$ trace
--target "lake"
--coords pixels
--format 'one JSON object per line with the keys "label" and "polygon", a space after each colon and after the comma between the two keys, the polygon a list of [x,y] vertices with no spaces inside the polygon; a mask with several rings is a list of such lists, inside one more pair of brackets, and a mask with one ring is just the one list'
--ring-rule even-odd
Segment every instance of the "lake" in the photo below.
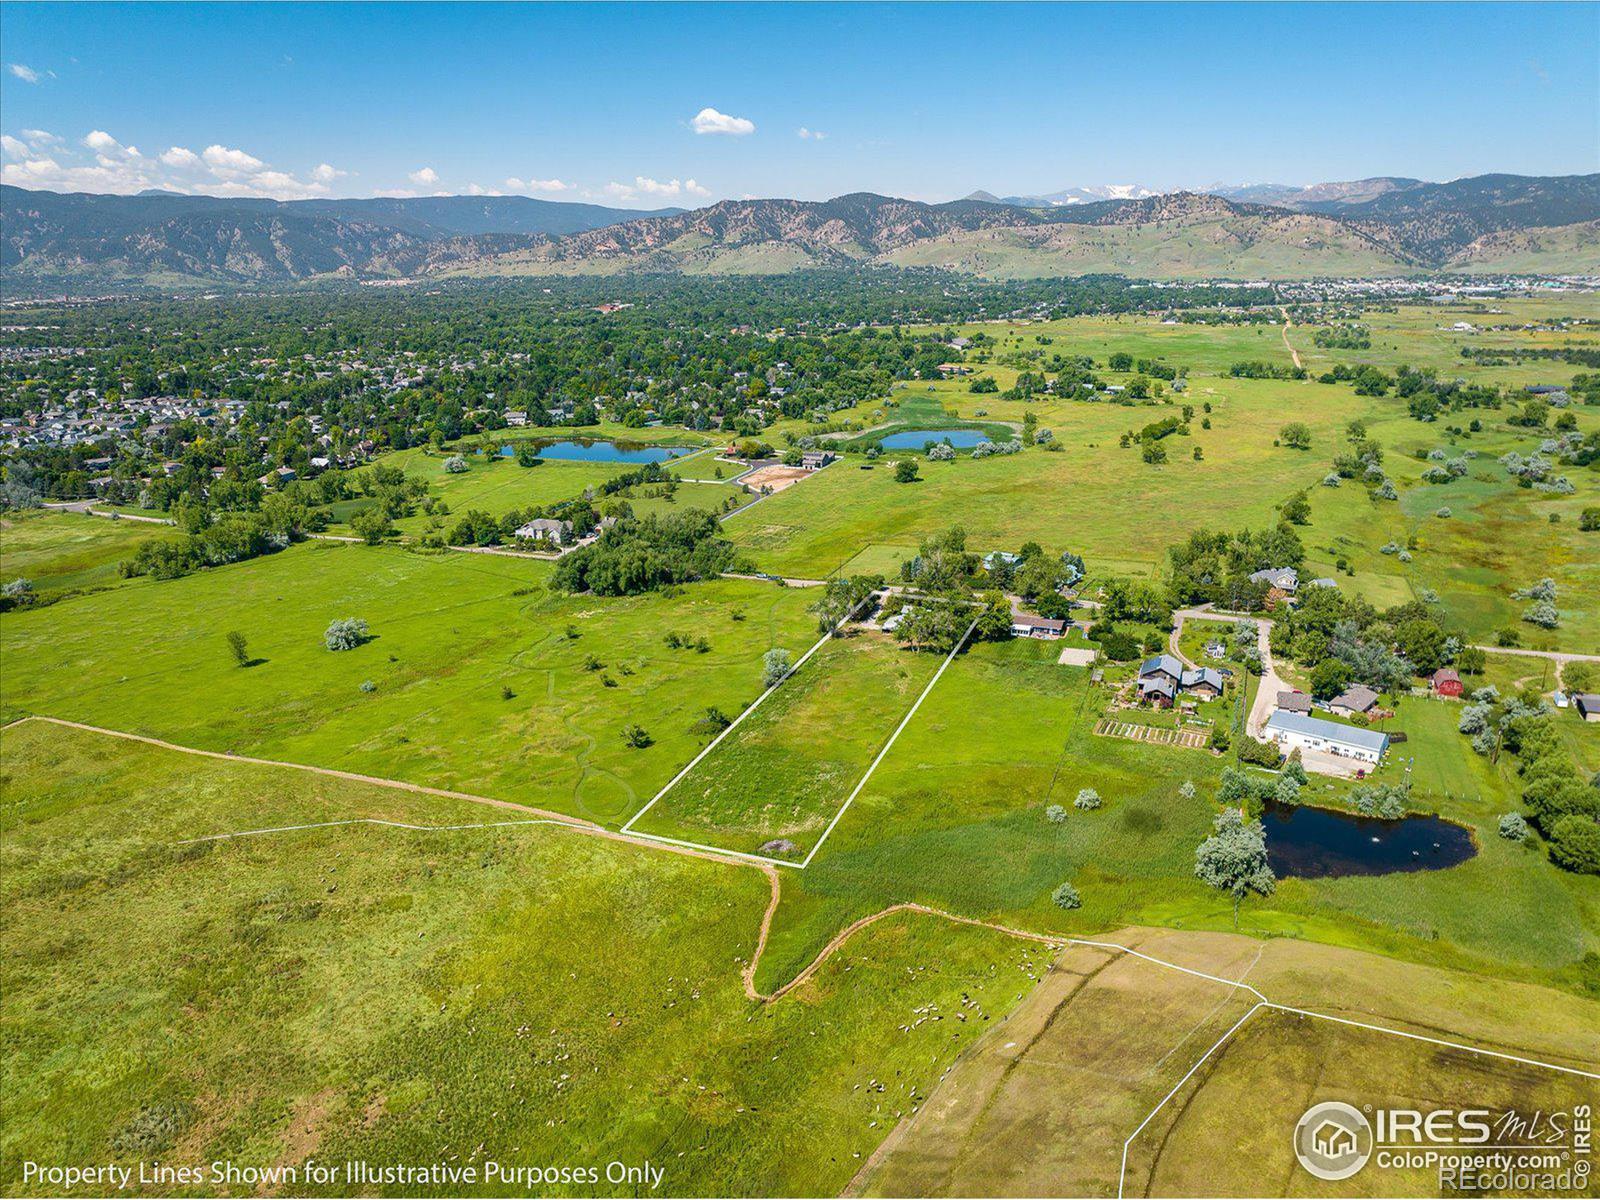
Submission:
{"label": "lake", "polygon": [[1269,804],[1263,817],[1270,865],[1279,877],[1321,878],[1441,869],[1467,861],[1477,853],[1470,829],[1435,816],[1411,815],[1395,820],[1385,820],[1307,805],[1291,806]]}
{"label": "lake", "polygon": [[[542,444],[537,451],[540,459],[594,462],[611,462],[633,464],[661,462],[692,453],[694,448],[640,445],[610,441],[578,440],[564,440]],[[515,457],[515,446],[505,445],[499,453],[504,457]]]}
{"label": "lake", "polygon": [[880,444],[884,450],[908,449],[921,450],[929,442],[937,443],[947,441],[955,448],[970,448],[992,440],[983,431],[974,429],[954,429],[950,430],[922,430],[904,431],[883,437]]}

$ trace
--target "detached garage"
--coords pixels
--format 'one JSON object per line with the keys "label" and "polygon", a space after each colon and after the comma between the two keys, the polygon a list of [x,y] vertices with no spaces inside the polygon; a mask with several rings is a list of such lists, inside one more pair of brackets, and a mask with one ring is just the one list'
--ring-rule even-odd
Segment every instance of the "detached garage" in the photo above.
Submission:
{"label": "detached garage", "polygon": [[1266,734],[1286,751],[1294,749],[1313,750],[1372,763],[1379,762],[1389,743],[1388,735],[1378,731],[1351,727],[1303,714],[1278,710],[1273,713],[1265,727]]}

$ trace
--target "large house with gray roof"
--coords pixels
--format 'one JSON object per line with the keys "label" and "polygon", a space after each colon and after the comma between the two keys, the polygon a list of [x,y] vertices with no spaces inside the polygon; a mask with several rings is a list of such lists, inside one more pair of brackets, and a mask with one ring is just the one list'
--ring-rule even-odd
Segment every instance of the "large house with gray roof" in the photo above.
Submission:
{"label": "large house with gray roof", "polygon": [[1175,702],[1179,692],[1190,692],[1202,699],[1213,699],[1221,695],[1225,684],[1225,676],[1216,668],[1190,668],[1172,654],[1162,654],[1149,659],[1141,666],[1137,686],[1140,701],[1149,701],[1168,708]]}

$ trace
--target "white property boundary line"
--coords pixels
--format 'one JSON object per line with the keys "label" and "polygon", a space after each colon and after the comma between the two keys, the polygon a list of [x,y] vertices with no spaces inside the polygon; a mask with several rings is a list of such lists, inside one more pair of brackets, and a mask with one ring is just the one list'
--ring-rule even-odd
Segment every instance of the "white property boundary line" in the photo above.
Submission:
{"label": "white property boundary line", "polygon": [[[770,686],[747,707],[621,827],[621,832],[631,832],[631,827],[658,802],[698,764],[790,678],[825,644],[836,635],[839,629],[870,599],[870,595],[859,602],[838,622],[824,633],[797,662],[792,665],[778,681]],[[638,836],[653,838],[658,836],[641,832]],[[780,861],[745,855],[769,862]],[[682,845],[697,845],[682,841]],[[796,864],[781,863],[792,867]]]}
{"label": "white property boundary line", "polygon": [[802,870],[810,863],[894,744],[900,734],[913,718],[920,706],[973,631],[977,623],[976,617],[950,652],[889,738],[849,796],[830,822],[800,865]]}
{"label": "white property boundary line", "polygon": [[867,602],[869,596],[854,607],[799,660],[779,682],[768,689],[622,826],[620,832],[672,845],[730,855],[757,863],[799,870],[805,869],[857,797],[956,655],[969,638],[977,623],[976,617],[953,648],[882,747],[852,791],[802,861],[796,862],[726,848],[712,844],[689,841],[632,829],[633,825],[762,703],[781,686]]}
{"label": "white property boundary line", "polygon": [[1114,948],[1161,966],[1242,989],[1258,997],[1258,1001],[1199,1058],[1178,1082],[1155,1106],[1123,1143],[1117,1198],[1124,1198],[1129,1153],[1134,1140],[1165,1106],[1188,1082],[1204,1063],[1220,1048],[1253,1016],[1263,1008],[1440,1046],[1473,1054],[1541,1068],[1559,1073],[1600,1080],[1599,1073],[1392,1028],[1272,1002],[1254,987],[1241,981],[1229,981],[1113,944],[1067,939],[1071,943],[1106,948]]}

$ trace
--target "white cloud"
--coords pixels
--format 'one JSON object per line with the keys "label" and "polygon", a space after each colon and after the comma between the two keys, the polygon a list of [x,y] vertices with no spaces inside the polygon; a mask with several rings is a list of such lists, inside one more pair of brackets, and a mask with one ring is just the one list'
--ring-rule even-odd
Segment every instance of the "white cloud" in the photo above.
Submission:
{"label": "white cloud", "polygon": [[7,135],[3,146],[8,159],[3,168],[4,183],[63,191],[127,194],[152,188],[226,196],[298,199],[329,195],[331,181],[344,173],[321,163],[306,180],[274,168],[244,151],[213,143],[200,156],[185,147],[173,146],[154,158],[143,157],[136,147],[124,146],[106,131],[97,129],[81,138],[80,149],[63,145],[59,152],[44,153],[38,147],[61,140],[41,130],[24,130],[22,140]]}
{"label": "white cloud", "polygon": [[136,147],[124,146],[108,133],[102,130],[94,130],[84,137],[82,144],[95,152],[102,161],[102,165],[111,165],[115,160],[141,157]]}
{"label": "white cloud", "polygon": [[177,169],[194,169],[200,167],[201,163],[200,157],[190,150],[183,147],[173,146],[159,156],[160,162],[169,167]]}
{"label": "white cloud", "polygon": [[664,182],[637,175],[631,185],[612,181],[603,188],[604,195],[621,200],[637,200],[643,198],[659,200],[673,200],[684,196],[707,197],[711,195],[710,190],[700,185],[693,178],[682,181],[675,178]]}
{"label": "white cloud", "polygon": [[267,166],[263,161],[242,150],[213,143],[202,152],[202,158],[213,174],[222,179],[236,179],[242,175],[252,175],[264,170]]}
{"label": "white cloud", "polygon": [[745,118],[728,115],[708,106],[704,108],[691,119],[690,124],[696,134],[705,135],[712,134],[719,135],[744,136],[754,133],[756,128],[753,122]]}
{"label": "white cloud", "polygon": [[798,137],[804,140],[824,140],[828,135],[824,132],[819,130],[815,130],[802,126],[796,132]]}
{"label": "white cloud", "polygon": [[41,73],[23,63],[11,63],[7,65],[10,73],[15,77],[29,84],[38,84],[45,76]]}
{"label": "white cloud", "polygon": [[509,177],[503,181],[503,187],[514,192],[530,192],[559,193],[573,190],[575,185],[556,179],[543,180],[535,178],[525,180],[515,177]]}
{"label": "white cloud", "polygon": [[438,173],[432,167],[423,167],[408,174],[408,179],[413,183],[419,185],[432,185],[437,183],[439,179]]}

